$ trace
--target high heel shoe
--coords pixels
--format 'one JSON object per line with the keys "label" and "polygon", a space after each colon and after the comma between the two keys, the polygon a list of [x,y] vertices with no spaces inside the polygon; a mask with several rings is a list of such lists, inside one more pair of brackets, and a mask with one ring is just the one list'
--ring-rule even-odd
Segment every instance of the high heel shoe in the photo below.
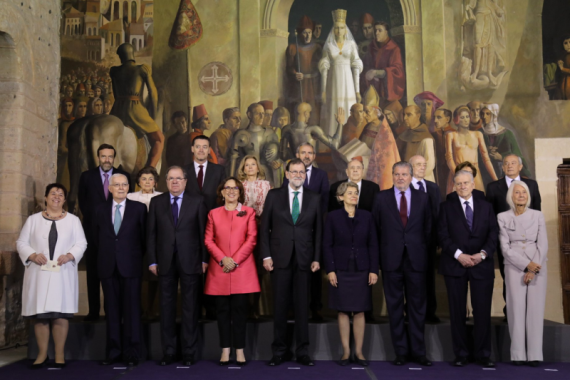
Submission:
{"label": "high heel shoe", "polygon": [[219,366],[228,366],[230,363],[229,359],[228,361],[221,361],[220,359],[219,364]]}
{"label": "high heel shoe", "polygon": [[49,356],[46,356],[46,359],[41,363],[32,364],[31,369],[40,369],[44,367],[47,363],[49,359]]}
{"label": "high heel shoe", "polygon": [[347,366],[349,364],[350,360],[350,356],[345,359],[342,359],[342,356],[341,358],[338,362],[339,365],[342,366]]}
{"label": "high heel shoe", "polygon": [[369,365],[368,361],[365,359],[361,359],[355,356],[354,361],[355,359],[355,363],[361,366],[366,367]]}
{"label": "high heel shoe", "polygon": [[63,363],[54,363],[54,368],[63,369],[66,367],[66,363],[65,362]]}
{"label": "high heel shoe", "polygon": [[242,361],[244,362],[238,361],[236,359],[236,365],[242,367],[246,365],[247,363],[247,361]]}

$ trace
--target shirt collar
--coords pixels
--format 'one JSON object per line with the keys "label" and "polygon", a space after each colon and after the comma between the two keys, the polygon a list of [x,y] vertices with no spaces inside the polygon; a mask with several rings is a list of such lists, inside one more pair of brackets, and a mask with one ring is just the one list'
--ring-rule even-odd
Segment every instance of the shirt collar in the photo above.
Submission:
{"label": "shirt collar", "polygon": [[[395,186],[393,187],[396,195],[400,195],[401,190],[400,190]],[[409,194],[411,190],[410,191],[410,187],[409,186],[405,192],[404,190],[405,195],[408,195]]]}
{"label": "shirt collar", "polygon": [[122,202],[118,203],[113,199],[113,208],[114,208],[118,205],[120,205],[124,208],[126,204],[126,197]]}
{"label": "shirt collar", "polygon": [[469,199],[466,200],[461,197],[458,195],[459,200],[462,206],[467,201],[470,206],[474,205],[473,204],[473,195],[471,195]]}
{"label": "shirt collar", "polygon": [[203,166],[203,170],[206,170],[208,162],[206,159],[206,162],[202,164],[200,164],[195,161],[192,162],[194,162],[194,166],[197,173],[199,170],[199,165],[202,165]]}
{"label": "shirt collar", "polygon": [[415,188],[418,182],[421,182],[424,186],[425,189],[426,185],[424,179],[422,179],[420,180],[414,177],[412,177],[412,182]]}
{"label": "shirt collar", "polygon": [[307,171],[312,171],[313,169],[313,165],[311,164],[310,166],[306,167],[306,171],[309,172]]}
{"label": "shirt collar", "polygon": [[99,169],[101,177],[103,177],[104,174],[108,174],[109,176],[109,180],[113,173],[113,168],[114,170],[113,166],[108,172],[104,172],[101,166],[99,166]]}
{"label": "shirt collar", "polygon": [[[236,211],[241,212],[243,204],[242,206],[242,203],[238,202],[238,204],[235,210],[234,211],[238,210]],[[225,204],[224,206],[225,210],[228,211],[230,211],[226,208]]]}
{"label": "shirt collar", "polygon": [[288,188],[288,190],[290,194],[295,193],[293,192],[298,192],[302,194],[303,192],[303,186],[302,186],[297,190],[292,189],[289,183]]}
{"label": "shirt collar", "polygon": [[505,176],[506,181],[508,186],[514,181],[517,180],[515,181],[520,181],[521,179],[519,174],[515,179],[512,179],[507,176]]}
{"label": "shirt collar", "polygon": [[[171,202],[173,200],[175,196],[173,194],[169,193],[170,197]],[[184,195],[184,191],[178,196],[180,200],[181,199],[182,199]]]}

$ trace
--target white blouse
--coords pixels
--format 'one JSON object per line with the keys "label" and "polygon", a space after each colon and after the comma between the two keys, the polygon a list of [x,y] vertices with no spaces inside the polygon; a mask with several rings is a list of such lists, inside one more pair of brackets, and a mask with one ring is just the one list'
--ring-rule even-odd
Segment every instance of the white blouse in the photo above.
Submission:
{"label": "white blouse", "polygon": [[162,194],[162,192],[158,192],[154,189],[152,194],[144,193],[143,194],[141,189],[140,191],[127,194],[127,198],[131,200],[136,201],[143,203],[147,206],[147,211],[149,210],[150,202],[152,198],[158,195]]}
{"label": "white blouse", "polygon": [[77,265],[81,259],[87,247],[87,241],[79,218],[69,212],[63,219],[56,221],[58,236],[53,257],[56,261],[59,256],[71,253],[75,259],[62,265],[59,272],[42,271],[41,266],[27,260],[34,253],[42,253],[49,259],[49,237],[52,221],[44,219],[41,212],[32,215],[26,220],[17,242],[17,249],[21,260],[25,267],[24,281],[22,295],[22,316],[31,316],[42,313],[56,312],[65,313],[78,313],[78,280]]}

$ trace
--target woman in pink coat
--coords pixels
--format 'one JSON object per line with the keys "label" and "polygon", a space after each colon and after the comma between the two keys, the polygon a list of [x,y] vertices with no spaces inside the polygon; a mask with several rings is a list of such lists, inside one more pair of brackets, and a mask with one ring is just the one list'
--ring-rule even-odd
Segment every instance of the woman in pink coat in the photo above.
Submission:
{"label": "woman in pink coat", "polygon": [[218,203],[224,205],[210,211],[206,227],[205,244],[210,254],[209,266],[206,279],[205,294],[216,297],[217,315],[222,353],[219,364],[223,366],[229,364],[231,338],[231,331],[233,326],[233,343],[236,350],[236,364],[241,366],[247,364],[244,355],[245,337],[249,295],[260,291],[257,273],[253,251],[256,244],[257,228],[254,209],[243,205],[244,199],[244,187],[236,177],[230,177],[217,188]]}

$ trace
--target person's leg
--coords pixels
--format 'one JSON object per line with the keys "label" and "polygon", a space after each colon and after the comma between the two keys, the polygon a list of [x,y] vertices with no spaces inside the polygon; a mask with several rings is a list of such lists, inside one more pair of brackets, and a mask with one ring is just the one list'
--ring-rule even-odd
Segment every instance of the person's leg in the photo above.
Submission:
{"label": "person's leg", "polygon": [[86,234],[88,241],[88,245],[85,256],[86,260],[86,272],[87,290],[89,310],[88,313],[88,318],[92,319],[100,317],[100,281],[98,273],[98,252],[93,246],[93,242],[89,240],[90,233]]}
{"label": "person's leg", "polygon": [[314,273],[310,271],[302,271],[295,267],[293,277],[293,294],[295,313],[295,326],[296,348],[295,354],[297,358],[308,355],[309,337],[308,318],[309,310],[309,300],[311,277]]}
{"label": "person's leg", "polygon": [[49,324],[49,320],[36,319],[34,322],[34,329],[36,340],[38,347],[38,354],[36,360],[33,364],[39,364],[44,362],[47,357],[48,352],[49,334],[50,336]]}
{"label": "person's leg", "polygon": [[363,343],[366,323],[365,322],[365,315],[362,311],[361,313],[354,314],[353,321],[353,330],[355,346],[355,355],[357,359],[366,360],[362,352]]}
{"label": "person's leg", "polygon": [[405,279],[405,296],[408,303],[408,311],[409,321],[408,332],[411,354],[415,357],[421,357],[426,355],[425,340],[424,336],[427,300],[426,299],[426,276],[425,272],[416,272],[412,270],[411,266],[407,266],[404,273]]}
{"label": "person's leg", "polygon": [[239,362],[245,362],[244,350],[246,341],[247,318],[249,306],[249,294],[233,294],[231,297],[231,311],[234,346],[236,350],[236,360]]}
{"label": "person's leg", "polygon": [[347,360],[350,356],[350,319],[349,315],[339,311],[338,314],[338,323],[341,342],[343,349],[343,354],[340,360]]}
{"label": "person's leg", "polygon": [[472,292],[471,293],[473,307],[474,325],[474,355],[475,359],[488,359],[491,354],[491,314],[492,298],[494,278],[481,280],[470,280]]}
{"label": "person's leg", "polygon": [[149,133],[147,135],[151,149],[148,155],[147,167],[148,166],[156,167],[162,155],[162,152],[164,147],[164,143],[165,139],[163,134],[160,130],[155,132]]}
{"label": "person's leg", "polygon": [[507,312],[509,333],[511,341],[510,356],[512,361],[527,361],[525,344],[526,338],[525,329],[526,319],[527,297],[527,286],[523,284],[524,273],[508,264],[505,268],[505,282],[507,285],[506,300],[509,305]]}
{"label": "person's leg", "polygon": [[125,338],[124,349],[124,353],[127,359],[134,359],[138,360],[140,356],[141,324],[141,289],[142,281],[141,277],[134,277],[130,278],[121,278],[121,292],[123,308],[123,329]]}
{"label": "person's leg", "polygon": [[181,272],[180,276],[182,303],[182,326],[181,343],[183,358],[191,358],[195,360],[198,343],[198,327],[200,310],[199,305],[199,296],[198,291],[202,276],[198,274],[190,275],[182,274]]}
{"label": "person's leg", "polygon": [[467,341],[466,316],[465,312],[467,299],[467,285],[468,287],[467,275],[460,277],[444,276],[447,290],[450,315],[450,323],[453,346],[454,353],[456,357],[468,358],[469,352]]}
{"label": "person's leg", "polygon": [[106,333],[107,337],[106,348],[106,359],[116,360],[121,358],[123,348],[122,346],[121,323],[121,313],[124,306],[123,301],[125,301],[121,298],[120,283],[117,271],[110,277],[101,280],[104,297],[104,307],[106,323]]}
{"label": "person's leg", "polygon": [[176,317],[178,290],[178,276],[174,262],[167,273],[159,275],[160,293],[160,316],[161,338],[162,347],[164,355],[170,355],[175,356],[177,351],[176,326]]}
{"label": "person's leg", "polygon": [[506,319],[507,317],[508,319],[507,306],[507,284],[505,270],[504,257],[499,243],[497,246],[497,253],[499,268],[503,284],[503,288],[502,292],[504,301],[505,301],[505,305],[503,308],[503,313]]}
{"label": "person's leg", "polygon": [[55,355],[55,363],[65,363],[65,359],[64,352],[66,339],[68,334],[69,326],[69,321],[63,318],[53,319],[52,326],[52,333],[54,341]]}
{"label": "person's leg", "polygon": [[399,356],[407,357],[409,353],[408,338],[404,321],[404,276],[402,270],[396,271],[384,271],[382,275],[386,302],[390,324],[390,331],[394,348],[395,354]]}
{"label": "person's leg", "polygon": [[[150,319],[156,317],[156,314],[154,312],[154,307],[158,292],[159,286],[159,282],[153,278],[148,280],[147,285],[148,283],[147,294],[147,315]],[[149,276],[156,277],[152,274],[149,274]]]}
{"label": "person's leg", "polygon": [[217,312],[217,322],[219,330],[219,343],[222,350],[220,361],[225,362],[229,361],[231,342],[231,327],[230,296],[211,296],[215,299]]}
{"label": "person's leg", "polygon": [[527,341],[527,357],[528,361],[543,361],[543,344],[544,316],[547,284],[547,268],[545,262],[540,271],[531,282],[528,287],[527,310],[526,309],[527,317],[526,333]]}
{"label": "person's leg", "polygon": [[274,340],[272,344],[273,356],[282,356],[288,353],[287,334],[287,316],[291,298],[293,274],[293,269],[289,268],[275,268],[271,274],[273,286],[274,318]]}

